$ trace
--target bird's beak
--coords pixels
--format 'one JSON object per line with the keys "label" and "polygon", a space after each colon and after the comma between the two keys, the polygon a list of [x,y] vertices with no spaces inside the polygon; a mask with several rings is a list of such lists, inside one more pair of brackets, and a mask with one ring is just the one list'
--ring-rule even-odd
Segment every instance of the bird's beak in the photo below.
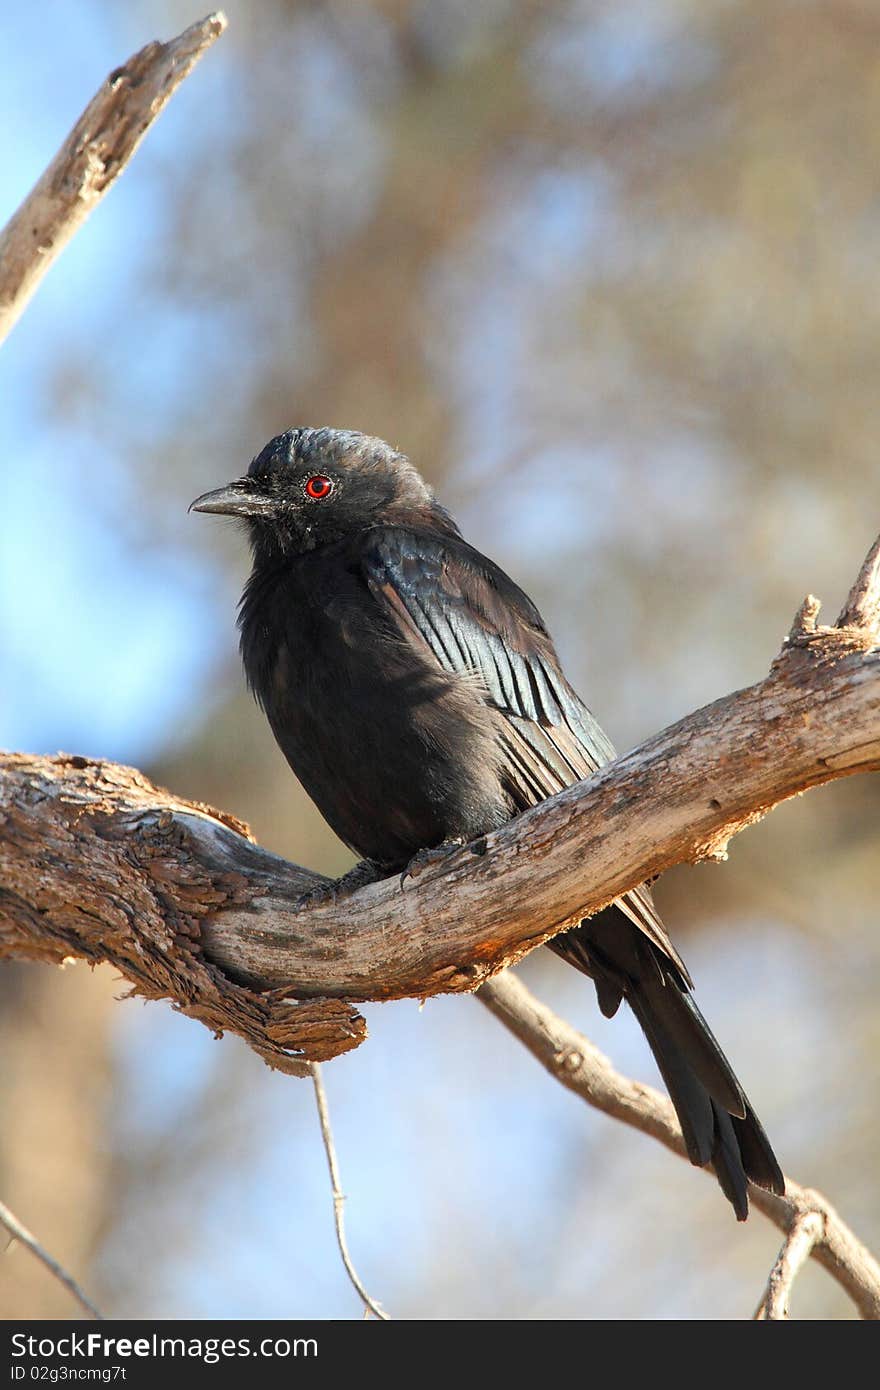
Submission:
{"label": "bird's beak", "polygon": [[268,515],[276,511],[276,505],[273,499],[249,490],[241,480],[221,488],[205,493],[193,501],[188,508],[189,512],[195,511],[209,513],[231,515],[245,518]]}

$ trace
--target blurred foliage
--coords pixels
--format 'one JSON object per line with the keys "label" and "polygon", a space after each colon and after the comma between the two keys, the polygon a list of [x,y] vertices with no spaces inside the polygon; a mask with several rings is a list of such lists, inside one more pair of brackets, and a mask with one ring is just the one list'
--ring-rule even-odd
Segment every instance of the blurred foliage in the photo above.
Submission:
{"label": "blurred foliage", "polygon": [[[242,686],[231,620],[247,557],[239,534],[184,515],[191,497],[238,474],[268,437],[293,424],[331,424],[381,434],[409,453],[476,543],[511,571],[540,604],[574,681],[622,748],[766,670],[807,587],[837,609],[880,522],[875,454],[880,428],[880,298],[874,293],[880,217],[880,11],[867,0],[583,0],[580,4],[411,0],[351,4],[262,2],[228,7],[232,27],[125,177],[150,193],[147,228],[116,249],[137,266],[123,306],[109,299],[90,321],[56,324],[43,363],[46,408],[80,447],[82,496],[129,556],[169,556],[166,583],[196,592],[215,635],[148,770],[179,792],[229,807],[272,849],[331,872],[350,862],[294,782]],[[346,1190],[356,1187],[373,1269],[366,1281],[392,1312],[422,1316],[740,1316],[753,1311],[777,1238],[756,1220],[740,1233],[705,1180],[565,1100],[467,1000],[368,1013],[377,1037],[327,1077],[339,1106]],[[877,779],[857,779],[791,804],[734,843],[730,865],[670,873],[658,893],[700,983],[700,996],[792,1174],[823,1187],[864,1239],[879,1245],[876,973]],[[264,1234],[272,1283],[247,1296],[221,1240],[227,1286],[203,1287],[219,1228],[199,1203],[265,1171],[270,1145],[316,1143],[308,1099],[225,1043],[196,1087],[185,1144],[176,1124],[115,1122],[114,1201],[94,1275],[117,1312],[301,1311],[304,1287],[285,1288],[284,1251]],[[618,1019],[607,1033],[580,981],[539,955],[528,974],[622,1063],[651,1074],[636,1031]],[[190,22],[191,4],[145,0],[131,6],[143,37]],[[809,1273],[794,1312],[843,1317],[850,1310],[825,1275]],[[320,1312],[352,1306],[332,1273],[319,1274]],[[119,1085],[148,1084],[140,1048],[123,1050]],[[202,1056],[182,1021],[162,1020],[156,1038],[179,1038]],[[334,1266],[329,1223],[322,1248],[295,1257]],[[135,625],[156,599],[146,584],[130,612]],[[131,352],[116,363],[120,313]]]}

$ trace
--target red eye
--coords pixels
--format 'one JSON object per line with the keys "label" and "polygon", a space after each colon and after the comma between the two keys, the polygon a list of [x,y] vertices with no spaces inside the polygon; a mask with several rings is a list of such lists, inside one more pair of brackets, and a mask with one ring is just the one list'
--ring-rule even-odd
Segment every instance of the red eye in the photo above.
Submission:
{"label": "red eye", "polygon": [[334,485],[331,479],[323,475],[316,475],[309,478],[305,484],[305,491],[308,497],[314,500],[323,500],[332,493]]}

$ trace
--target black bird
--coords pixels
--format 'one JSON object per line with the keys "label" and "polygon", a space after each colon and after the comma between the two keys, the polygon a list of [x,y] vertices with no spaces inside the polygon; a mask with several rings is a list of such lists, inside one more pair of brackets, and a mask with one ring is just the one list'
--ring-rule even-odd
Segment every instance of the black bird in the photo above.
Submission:
{"label": "black bird", "polygon": [[[192,509],[244,518],[255,558],[240,608],[241,651],[249,685],[265,712],[285,758],[330,825],[375,877],[402,870],[418,853],[445,843],[475,839],[612,760],[615,749],[565,678],[550,637],[532,601],[490,560],[469,545],[407,458],[377,438],[333,429],[292,429],[272,440],[253,461],[245,478],[195,500]],[[551,949],[594,980],[601,1011],[610,1018],[625,997],[645,1033],[677,1112],[692,1163],[711,1164],[740,1221],[748,1214],[747,1179],[781,1195],[784,1178],[751,1104],[691,996],[692,982],[659,917],[646,885],[551,941]]]}

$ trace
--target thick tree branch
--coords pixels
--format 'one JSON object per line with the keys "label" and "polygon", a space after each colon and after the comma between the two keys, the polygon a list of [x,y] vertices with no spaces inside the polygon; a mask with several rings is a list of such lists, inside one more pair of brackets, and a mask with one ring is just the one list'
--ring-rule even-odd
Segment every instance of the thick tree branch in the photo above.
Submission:
{"label": "thick tree branch", "polygon": [[167,43],[152,42],[109,75],[68,136],[55,158],[0,235],[0,343],[8,335],[50,266],[125,167],[150,126],[201,57],[228,25],[224,14],[217,11]]}
{"label": "thick tree branch", "polygon": [[[683,1158],[688,1157],[671,1101],[651,1087],[622,1076],[590,1041],[537,1000],[513,974],[502,974],[482,987],[477,996],[496,1018],[516,1036],[556,1080],[597,1109],[649,1135]],[[865,1319],[880,1319],[880,1266],[821,1193],[803,1187],[786,1177],[786,1196],[781,1198],[750,1185],[750,1201],[789,1236],[769,1278],[773,1312],[760,1315],[779,1317],[780,1300],[785,1304],[794,1278],[808,1254],[812,1254],[844,1288]]]}
{"label": "thick tree branch", "polygon": [[140,994],[167,998],[214,1029],[237,1031],[272,1064],[299,1071],[301,1059],[324,1060],[359,1043],[367,1030],[352,1002],[471,990],[548,938],[643,881],[682,861],[722,856],[729,837],[786,798],[835,778],[880,767],[880,656],[874,619],[878,578],[875,547],[869,556],[844,612],[857,622],[829,629],[815,625],[816,602],[807,603],[766,679],[689,716],[597,774],[413,878],[386,880],[334,902],[300,905],[301,894],[323,880],[256,847],[235,818],[171,796],[129,769],[74,757],[39,758],[10,754],[0,760],[1,864],[0,953],[57,960],[70,955],[114,963]]}

